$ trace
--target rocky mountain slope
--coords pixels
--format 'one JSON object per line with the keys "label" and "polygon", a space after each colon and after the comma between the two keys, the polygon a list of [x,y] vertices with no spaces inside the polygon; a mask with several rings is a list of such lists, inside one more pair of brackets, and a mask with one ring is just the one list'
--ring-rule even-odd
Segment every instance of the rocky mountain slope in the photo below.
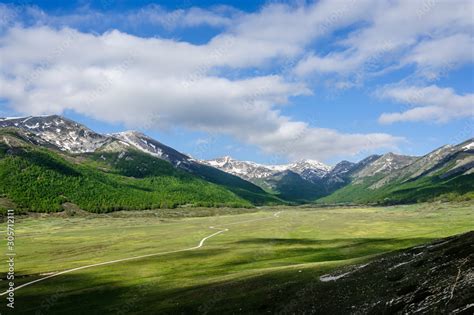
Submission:
{"label": "rocky mountain slope", "polygon": [[332,168],[318,161],[312,160],[300,160],[293,163],[280,165],[264,165],[249,161],[241,161],[233,159],[229,156],[223,157],[211,160],[203,160],[202,163],[215,167],[227,172],[241,177],[248,180],[267,178],[284,171],[291,171],[294,173],[298,174],[303,178],[307,180],[319,179],[325,176],[330,170]]}
{"label": "rocky mountain slope", "polygon": [[25,130],[31,138],[42,144],[53,146],[63,151],[73,153],[78,153],[93,152],[114,140],[106,136],[97,133],[80,124],[68,119],[55,115],[51,116],[28,117],[18,118],[0,118],[0,128],[4,128],[8,127],[19,128]]}
{"label": "rocky mountain slope", "polygon": [[203,160],[199,162],[219,169],[226,172],[240,177],[247,180],[251,180],[256,179],[265,178],[274,174],[279,171],[283,171],[284,168],[279,169],[275,166],[269,166],[256,163],[255,162],[235,160],[229,156],[224,156],[224,157],[213,159],[215,160]]}
{"label": "rocky mountain slope", "polygon": [[332,168],[322,163],[314,160],[300,160],[292,163],[280,165],[264,165],[253,162],[236,160],[228,156],[212,160],[202,161],[200,163],[214,167],[231,174],[238,176],[255,184],[273,193],[286,200],[301,202],[310,201],[322,196],[326,195],[326,189],[320,183],[321,179],[325,177]]}
{"label": "rocky mountain slope", "polygon": [[246,161],[239,161],[227,156],[222,158],[201,162],[250,181],[269,191],[274,192],[284,199],[295,201],[311,201],[330,194],[340,188],[353,183],[362,183],[367,178],[371,178],[375,176],[381,177],[392,173],[414,162],[418,157],[413,157],[388,153],[384,155],[372,155],[357,163],[342,161],[332,168],[322,163],[312,160],[302,160],[284,165],[264,165]]}
{"label": "rocky mountain slope", "polygon": [[318,284],[301,290],[301,294],[295,297],[294,301],[285,305],[285,311],[289,314],[323,314],[327,313],[342,314],[472,314],[474,310],[474,289],[473,285],[474,265],[474,231],[464,234],[439,240],[428,244],[388,254],[381,257],[367,264],[343,268],[337,272],[321,276]]}
{"label": "rocky mountain slope", "polygon": [[114,138],[122,141],[130,145],[134,148],[141,151],[149,154],[153,156],[167,161],[176,166],[185,167],[194,161],[190,157],[177,151],[174,149],[163,144],[156,140],[151,138],[140,132],[134,131],[126,131],[109,135]]}
{"label": "rocky mountain slope", "polygon": [[377,158],[374,156],[371,157],[372,161],[363,161],[363,165],[360,167],[355,169],[351,172],[353,179],[360,180],[369,177],[389,174],[406,166],[414,162],[418,158],[412,156],[398,155],[390,152],[381,156]]}
{"label": "rocky mountain slope", "polygon": [[[372,157],[370,162],[363,160],[363,166],[354,165],[352,169],[345,173],[343,180],[345,184],[329,196],[322,198],[319,202],[329,203],[352,202],[366,202],[389,203],[427,201],[440,196],[444,196],[449,199],[456,198],[471,198],[474,192],[474,176],[473,172],[474,162],[474,153],[473,138],[460,144],[444,146],[424,156],[416,158],[389,154],[376,158]],[[385,162],[390,160],[390,164]]]}
{"label": "rocky mountain slope", "polygon": [[251,202],[239,196],[225,187],[211,183],[175,167],[165,161],[135,150],[125,151],[118,153],[99,152],[73,155],[56,150],[48,149],[31,143],[27,134],[20,129],[0,129],[0,196],[9,200],[16,209],[22,211],[51,212],[60,211],[69,204],[73,204],[81,209],[94,212],[107,212],[116,210],[166,208],[172,208],[183,205],[206,206],[222,206],[243,207],[251,206]]}
{"label": "rocky mountain slope", "polygon": [[282,165],[265,165],[247,161],[239,161],[227,156],[209,161],[198,161],[139,132],[129,131],[106,135],[99,134],[76,122],[60,116],[47,116],[16,118],[0,118],[0,129],[8,129],[21,130],[23,139],[33,145],[44,147],[73,155],[96,155],[110,159],[109,163],[117,163],[127,152],[138,151],[148,156],[169,162],[175,167],[209,182],[223,186],[239,196],[258,204],[269,202],[281,202],[280,198],[292,202],[313,202],[316,198],[320,202],[327,203],[374,202],[378,203],[413,202],[432,199],[438,196],[453,193],[457,196],[469,196],[473,187],[474,145],[472,139],[458,145],[444,146],[422,157],[413,157],[390,153],[370,156],[357,163],[343,161],[331,167],[314,160],[302,160]]}
{"label": "rocky mountain slope", "polygon": [[[255,204],[276,203],[282,203],[279,199],[267,193],[259,187],[238,177],[199,163],[187,156],[145,135],[137,132],[127,132],[110,135],[102,135],[95,132],[82,125],[70,120],[59,116],[51,116],[16,118],[6,118],[0,119],[0,130],[4,131],[0,138],[0,144],[13,148],[17,145],[23,146],[27,143],[32,146],[51,149],[54,156],[54,151],[61,152],[65,158],[92,160],[105,164],[110,168],[122,167],[127,161],[128,174],[142,174],[147,170],[154,169],[157,163],[155,159],[163,160],[170,163],[175,167],[205,181],[224,187],[236,195]],[[134,168],[135,172],[131,172],[130,168]],[[143,153],[138,156],[136,152]],[[11,149],[5,152],[13,152]]]}
{"label": "rocky mountain slope", "polygon": [[75,154],[80,153],[88,153],[100,151],[119,151],[133,148],[169,162],[176,165],[192,160],[187,156],[139,132],[133,131],[129,131],[108,135],[104,135],[97,133],[83,125],[63,117],[56,115],[50,116],[27,117],[21,118],[0,118],[0,128],[4,128],[8,127],[21,129],[27,132],[28,137],[42,144],[48,145],[62,151]]}

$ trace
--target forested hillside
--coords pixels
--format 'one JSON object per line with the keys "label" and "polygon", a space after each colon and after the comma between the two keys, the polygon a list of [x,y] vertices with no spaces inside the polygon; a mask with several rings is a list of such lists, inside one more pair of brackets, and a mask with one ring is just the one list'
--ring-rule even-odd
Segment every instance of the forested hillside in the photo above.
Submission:
{"label": "forested hillside", "polygon": [[[98,167],[101,163],[85,157],[68,157],[61,153],[29,145],[13,134],[2,132],[3,140],[0,144],[0,193],[14,202],[18,207],[34,211],[60,211],[63,203],[70,202],[87,211],[102,212],[125,209],[169,208],[189,204],[195,206],[237,206],[246,207],[253,206],[250,202],[239,197],[225,188],[205,181],[174,167],[166,161],[146,156],[138,152],[125,153],[112,165],[107,168]],[[143,160],[149,161],[143,164]]]}

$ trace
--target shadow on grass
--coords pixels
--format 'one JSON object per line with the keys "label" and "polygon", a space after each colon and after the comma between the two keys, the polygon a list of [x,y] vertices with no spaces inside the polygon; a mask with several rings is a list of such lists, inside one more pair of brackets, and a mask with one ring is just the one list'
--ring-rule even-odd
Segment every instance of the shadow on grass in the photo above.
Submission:
{"label": "shadow on grass", "polygon": [[[291,294],[294,290],[286,285],[290,282],[298,281],[301,286],[309,280],[317,280],[307,276],[305,280],[300,273],[299,281],[295,279],[294,273],[281,272],[274,274],[254,277],[238,280],[222,281],[179,288],[169,288],[166,281],[161,282],[159,277],[152,279],[137,279],[136,284],[124,286],[122,282],[113,279],[83,274],[67,274],[59,277],[50,282],[45,282],[20,291],[16,293],[14,314],[65,314],[69,315],[84,314],[90,315],[101,314],[228,314],[237,313],[240,308],[247,306],[245,314],[258,313],[258,309],[267,309],[273,302],[268,294],[279,288],[285,288],[286,294]],[[0,310],[3,314],[9,314],[2,303]]]}
{"label": "shadow on grass", "polygon": [[[180,288],[180,264],[185,258],[196,264],[196,276],[205,265],[199,263],[201,258],[208,259],[214,255],[219,255],[230,249],[209,249],[193,251],[129,262],[123,265],[113,265],[112,273],[107,267],[101,274],[98,267],[94,273],[77,273],[65,274],[25,288],[17,292],[15,314],[88,314],[220,314],[237,313],[254,314],[279,312],[286,315],[285,310],[299,295],[321,300],[322,305],[328,305],[330,297],[325,291],[327,284],[318,281],[320,275],[333,269],[338,264],[304,269],[300,271],[293,269],[273,271],[266,274],[237,279],[225,280],[190,285],[183,282]],[[310,261],[325,261],[355,258],[426,242],[430,240],[426,238],[400,239],[339,239],[335,240],[285,239],[250,239],[237,243],[256,244],[267,244],[275,242],[285,245],[303,245],[303,248],[280,248],[276,245],[276,252],[267,257],[256,257],[252,261],[258,261],[306,255]],[[142,278],[140,270],[156,262],[159,271],[159,263],[165,260],[176,263],[175,276],[157,272],[157,276]],[[220,268],[226,265],[215,264],[215,274],[209,269],[211,278],[219,274]],[[127,281],[119,280],[115,276],[123,271],[127,276]],[[344,290],[357,290],[357,282],[354,287],[340,288],[342,294]],[[184,279],[193,275],[186,275],[190,271],[189,266],[184,272]],[[227,265],[243,263],[242,261],[227,262]],[[307,245],[321,246],[312,248]],[[305,303],[297,299],[297,303]]]}
{"label": "shadow on grass", "polygon": [[393,242],[408,241],[406,242],[419,241],[426,241],[431,239],[429,238],[407,238],[403,239],[397,238],[354,238],[322,240],[303,238],[249,238],[251,239],[246,239],[235,242],[235,244],[241,244],[274,245],[319,245],[324,246],[329,244],[342,243],[348,243],[359,244],[364,243]]}
{"label": "shadow on grass", "polygon": [[429,242],[432,238],[408,238],[404,239],[390,238],[366,238],[344,239],[320,240],[309,239],[265,238],[253,238],[240,241],[233,244],[258,245],[253,255],[225,263],[225,267],[235,267],[241,265],[265,262],[277,261],[279,259],[289,263],[302,263],[344,260],[372,255],[407,247],[418,244]]}

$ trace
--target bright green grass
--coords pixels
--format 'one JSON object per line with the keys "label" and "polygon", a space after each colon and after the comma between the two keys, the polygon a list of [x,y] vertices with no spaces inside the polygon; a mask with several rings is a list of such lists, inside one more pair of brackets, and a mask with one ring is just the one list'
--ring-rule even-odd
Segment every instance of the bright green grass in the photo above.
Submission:
{"label": "bright green grass", "polygon": [[[174,313],[217,313],[241,308],[247,313],[251,310],[258,313],[258,307],[266,303],[273,303],[270,292],[278,290],[279,286],[302,285],[341,265],[361,262],[377,254],[423,243],[433,239],[468,231],[474,228],[473,206],[469,204],[425,204],[421,205],[378,208],[336,208],[332,209],[302,208],[265,209],[252,213],[193,218],[166,218],[154,216],[152,211],[146,214],[127,212],[125,217],[119,215],[63,218],[55,216],[17,220],[17,248],[16,267],[19,284],[33,280],[42,274],[110,260],[195,246],[200,239],[215,232],[209,226],[227,226],[230,230],[211,239],[199,250],[148,258],[78,271],[41,282],[16,292],[16,313],[59,314],[81,314],[134,313],[143,314]],[[272,213],[283,210],[279,218],[274,218]],[[3,264],[0,270],[3,274],[7,266]],[[2,292],[6,284],[2,280]]]}
{"label": "bright green grass", "polygon": [[319,199],[315,202],[330,204],[352,203],[363,204],[374,203],[386,205],[393,204],[402,204],[433,201],[437,200],[450,201],[472,200],[474,196],[474,174],[468,174],[445,178],[439,178],[436,176],[426,176],[413,181],[403,182],[396,181],[383,186],[378,189],[369,188],[375,183],[382,178],[378,175],[371,178],[366,178],[363,183],[354,184],[350,184],[336,191],[330,195]]}

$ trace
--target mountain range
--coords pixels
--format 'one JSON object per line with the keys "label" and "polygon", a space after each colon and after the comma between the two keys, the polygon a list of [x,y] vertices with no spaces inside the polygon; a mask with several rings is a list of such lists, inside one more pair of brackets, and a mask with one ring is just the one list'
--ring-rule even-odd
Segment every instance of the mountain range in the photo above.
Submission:
{"label": "mountain range", "polygon": [[[249,161],[239,161],[227,156],[211,160],[197,160],[137,131],[128,131],[111,134],[100,134],[76,122],[60,116],[53,115],[12,118],[0,118],[0,193],[19,207],[38,211],[61,210],[64,204],[72,203],[90,211],[107,211],[129,208],[171,207],[189,205],[226,206],[245,206],[271,204],[317,202],[322,203],[399,203],[432,200],[436,198],[460,199],[473,197],[474,140],[470,139],[460,144],[444,146],[424,156],[416,157],[391,153],[370,156],[357,163],[343,161],[331,167],[315,160],[302,160],[282,165],[264,165]],[[40,189],[47,189],[49,193],[41,193]]]}

